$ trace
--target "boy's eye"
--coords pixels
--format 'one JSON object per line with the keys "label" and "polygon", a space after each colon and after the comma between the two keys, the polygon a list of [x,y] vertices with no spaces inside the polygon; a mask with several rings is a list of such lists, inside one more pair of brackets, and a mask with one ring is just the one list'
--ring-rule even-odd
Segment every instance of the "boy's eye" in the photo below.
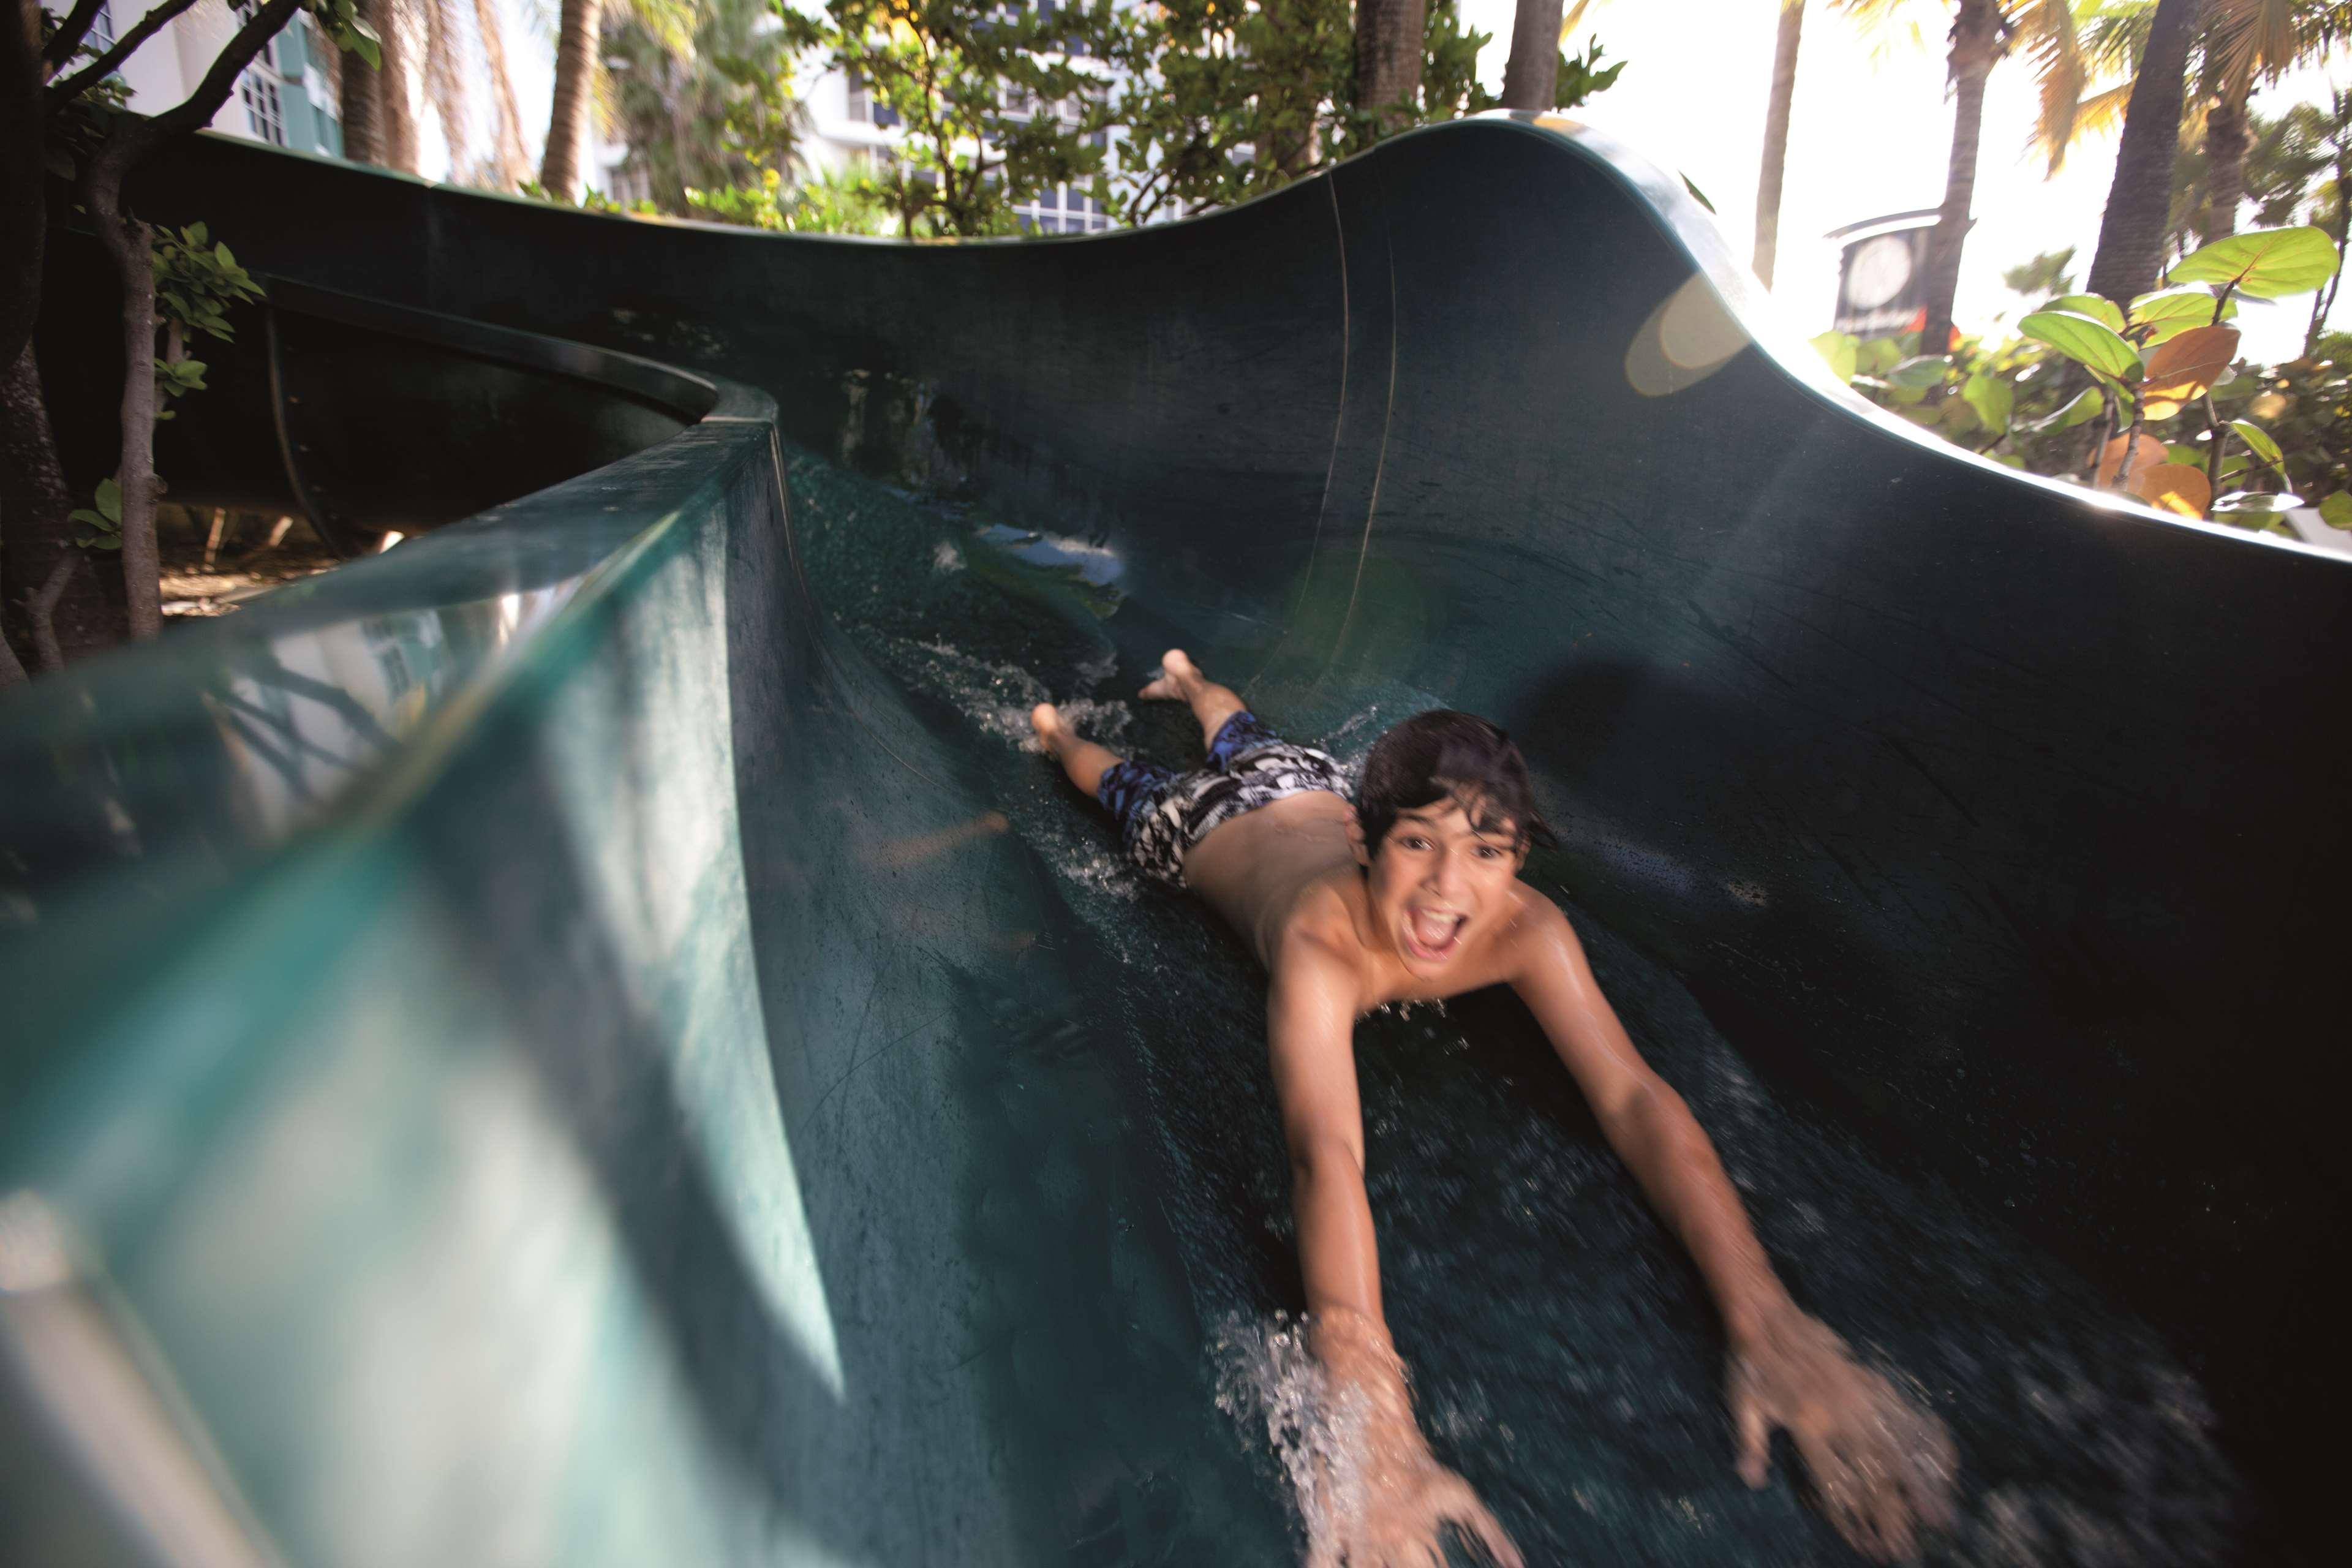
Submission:
{"label": "boy's eye", "polygon": [[1499,858],[1501,851],[1493,846],[1482,846],[1478,847],[1477,853],[1481,858],[1490,860]]}

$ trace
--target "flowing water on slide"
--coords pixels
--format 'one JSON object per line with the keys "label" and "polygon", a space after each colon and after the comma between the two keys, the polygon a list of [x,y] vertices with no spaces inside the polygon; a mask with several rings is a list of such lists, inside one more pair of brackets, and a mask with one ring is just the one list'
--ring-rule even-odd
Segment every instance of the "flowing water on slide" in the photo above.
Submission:
{"label": "flowing water on slide", "polygon": [[[1040,1478],[1076,1563],[1295,1562],[1306,1528],[1301,1478],[1328,1434],[1287,1310],[1298,1301],[1284,1155],[1263,1062],[1262,978],[1210,915],[1123,868],[1109,825],[1028,742],[1028,708],[1060,701],[1083,732],[1125,752],[1192,765],[1201,742],[1181,709],[1133,700],[1156,652],[1148,608],[1123,596],[1120,562],[1096,544],[1024,531],[860,479],[802,453],[790,462],[796,532],[814,594],[961,762],[995,828],[1042,861],[1063,909],[1036,942],[1083,953],[1081,994],[1041,998],[1009,988],[959,1040],[976,1094],[997,1107],[1005,1268],[1108,1281],[1066,1321],[1108,1323],[1118,1360],[1157,1354],[1160,1374],[1097,1390]],[[1772,1485],[1751,1494],[1732,1472],[1716,1325],[1698,1278],[1604,1143],[1572,1083],[1510,997],[1484,994],[1373,1017],[1357,1032],[1369,1167],[1391,1321],[1433,1444],[1490,1501],[1533,1563],[1748,1564],[1851,1560],[1789,1483],[1787,1443]],[[1709,1130],[1795,1295],[1946,1419],[1963,1455],[1962,1520],[1926,1560],[1972,1564],[2185,1565],[2242,1562],[2256,1530],[2197,1385],[2146,1328],[1946,1191],[1894,1176],[1847,1133],[1767,1090],[1672,974],[1591,919],[1540,858],[1528,877],[1566,907],[1633,1038]],[[1344,709],[1262,715],[1354,765],[1380,728],[1443,697],[1395,687],[1349,691]],[[1062,1226],[1082,1187],[1112,1187],[1102,1269],[1064,1268],[1056,1249],[1096,1245]],[[1151,1321],[1148,1236],[1166,1237],[1182,1322]]]}

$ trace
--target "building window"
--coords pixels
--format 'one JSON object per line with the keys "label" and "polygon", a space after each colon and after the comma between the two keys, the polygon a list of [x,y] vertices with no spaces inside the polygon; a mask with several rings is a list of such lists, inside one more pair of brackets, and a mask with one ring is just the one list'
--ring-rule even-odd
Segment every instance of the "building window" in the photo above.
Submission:
{"label": "building window", "polygon": [[847,75],[847,118],[854,122],[873,124],[880,128],[893,127],[900,123],[900,117],[897,110],[875,99],[868,84],[861,73],[853,69]]}
{"label": "building window", "polygon": [[101,53],[116,41],[115,28],[111,12],[110,0],[102,0],[86,37],[86,44]]}
{"label": "building window", "polygon": [[1098,232],[1112,227],[1111,219],[1100,204],[1080,190],[1066,185],[1049,186],[1034,197],[1015,206],[1016,220],[1024,231],[1054,234]]}
{"label": "building window", "polygon": [[239,80],[239,94],[247,110],[250,129],[257,139],[282,146],[288,144],[278,84],[275,77],[263,69],[256,68],[247,69]]}

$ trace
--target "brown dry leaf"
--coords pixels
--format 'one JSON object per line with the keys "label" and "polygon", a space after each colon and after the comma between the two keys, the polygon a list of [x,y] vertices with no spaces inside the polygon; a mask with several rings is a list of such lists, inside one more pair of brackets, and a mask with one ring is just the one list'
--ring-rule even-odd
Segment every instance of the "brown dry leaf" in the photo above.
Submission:
{"label": "brown dry leaf", "polygon": [[2189,465],[2162,461],[2144,470],[2136,469],[2127,481],[2129,491],[2157,509],[2196,519],[2203,519],[2211,499],[2211,489],[2204,470]]}
{"label": "brown dry leaf", "polygon": [[[2226,373],[2235,357],[2240,340],[2238,329],[2224,325],[2211,325],[2186,331],[2156,348],[2147,358],[2144,398],[2179,405],[2201,395]],[[2156,414],[2148,407],[2147,417],[2164,417]]]}
{"label": "brown dry leaf", "polygon": [[[2167,444],[2152,436],[2143,433],[2138,437],[2129,478],[2134,480],[2146,468],[2165,463],[2168,456]],[[2095,472],[2095,484],[2103,487],[2112,486],[2121,467],[2126,437],[2118,436],[2109,440],[2102,449]]]}

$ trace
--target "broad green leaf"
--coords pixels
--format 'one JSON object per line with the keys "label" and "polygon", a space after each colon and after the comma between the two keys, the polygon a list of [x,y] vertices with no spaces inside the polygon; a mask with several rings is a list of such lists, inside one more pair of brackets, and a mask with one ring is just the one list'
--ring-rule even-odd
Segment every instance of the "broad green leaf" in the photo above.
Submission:
{"label": "broad green leaf", "polygon": [[94,494],[96,510],[119,526],[122,514],[122,502],[120,486],[114,479],[109,478],[98,482]]}
{"label": "broad green leaf", "polygon": [[2117,380],[2137,382],[2143,370],[2140,356],[2117,332],[2101,321],[2083,314],[2063,310],[2042,310],[2028,316],[2020,324],[2020,331],[2026,336],[2046,343],[2088,367]]}
{"label": "broad green leaf", "polygon": [[2005,378],[1993,376],[1979,371],[1971,374],[1963,384],[1961,395],[1986,428],[1998,433],[2007,430],[2014,402],[2012,384]]}
{"label": "broad green leaf", "polygon": [[2324,500],[2317,509],[2323,521],[2340,530],[2352,530],[2352,493],[2338,489]]}
{"label": "broad green leaf", "polygon": [[75,509],[69,514],[69,521],[103,531],[116,525],[98,513],[88,509]]}
{"label": "broad green leaf", "polygon": [[2174,283],[2202,282],[2229,285],[2254,298],[2272,299],[2310,291],[2322,286],[2336,270],[2337,254],[2333,241],[2317,227],[2305,226],[2252,231],[2225,237],[2197,250],[2172,268],[2169,277]]}
{"label": "broad green leaf", "polygon": [[1894,368],[1886,377],[1891,385],[1922,391],[1943,384],[1950,368],[1948,360],[1944,357],[1922,354],[1906,359]]}
{"label": "broad green leaf", "polygon": [[1903,358],[1902,350],[1893,339],[1880,338],[1861,342],[1857,351],[1857,366],[1863,374],[1883,376],[1892,370]]}
{"label": "broad green leaf", "polygon": [[200,248],[208,243],[208,230],[206,225],[202,222],[196,222],[183,231],[189,247]]}
{"label": "broad green leaf", "polygon": [[214,258],[224,270],[233,268],[236,265],[232,252],[225,241],[215,244],[213,253]]}
{"label": "broad green leaf", "polygon": [[2259,426],[2242,418],[2229,422],[2228,428],[2238,436],[2252,451],[2267,462],[2277,463],[2282,459],[2282,450],[2273,438]]}
{"label": "broad green leaf", "polygon": [[1859,341],[1850,334],[1833,330],[1820,334],[1810,340],[1811,344],[1829,364],[1832,372],[1841,381],[1851,382],[1857,372]]}
{"label": "broad green leaf", "polygon": [[2126,324],[2124,312],[2112,301],[2102,296],[2092,294],[2074,294],[2060,297],[2041,307],[2042,310],[2060,310],[2088,316],[2120,334]]}
{"label": "broad green leaf", "polygon": [[1955,436],[1971,434],[1979,427],[1979,417],[1969,402],[1956,398],[1948,400],[1941,405],[1937,414],[1937,421],[1947,431]]}
{"label": "broad green leaf", "polygon": [[[2199,285],[2161,290],[2142,296],[2134,300],[2129,316],[2133,327],[2151,329],[2146,343],[2152,347],[2191,327],[2215,324],[2215,297],[2211,290]],[[2221,320],[2228,320],[2238,315],[2238,303],[2234,297],[2221,306]]]}
{"label": "broad green leaf", "polygon": [[2202,466],[2207,455],[2204,450],[2189,443],[2172,443],[2168,446],[2168,460],[2177,463]]}
{"label": "broad green leaf", "polygon": [[2018,432],[2028,434],[2065,430],[2085,423],[2097,416],[2104,407],[2104,400],[2096,389],[2085,389],[2068,403],[2050,415],[2016,426]]}

